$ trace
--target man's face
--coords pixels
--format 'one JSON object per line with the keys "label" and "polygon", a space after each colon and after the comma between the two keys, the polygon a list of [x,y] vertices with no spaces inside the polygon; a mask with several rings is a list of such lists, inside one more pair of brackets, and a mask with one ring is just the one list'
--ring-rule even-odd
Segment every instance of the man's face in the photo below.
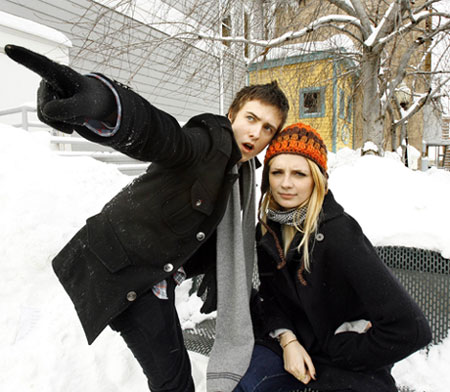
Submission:
{"label": "man's face", "polygon": [[[274,106],[266,104],[258,100],[252,100],[245,103],[236,115],[232,123],[232,127],[235,139],[240,149],[242,156],[241,162],[246,162],[261,152],[267,145],[275,134],[281,123],[282,117],[278,108]],[[231,122],[230,113],[228,116]]]}

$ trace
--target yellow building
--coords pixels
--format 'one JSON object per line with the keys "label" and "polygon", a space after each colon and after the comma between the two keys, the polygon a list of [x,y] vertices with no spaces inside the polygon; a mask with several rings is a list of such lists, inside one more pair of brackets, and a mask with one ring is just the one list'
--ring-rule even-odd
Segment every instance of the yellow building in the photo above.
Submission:
{"label": "yellow building", "polygon": [[354,148],[355,133],[354,122],[354,79],[346,74],[349,67],[355,67],[346,60],[333,58],[331,52],[316,52],[308,54],[271,59],[258,63],[252,64],[249,69],[249,83],[267,83],[273,80],[277,80],[280,86],[287,96],[291,107],[286,125],[301,121],[317,129],[322,136],[329,151],[335,152],[344,147]]}

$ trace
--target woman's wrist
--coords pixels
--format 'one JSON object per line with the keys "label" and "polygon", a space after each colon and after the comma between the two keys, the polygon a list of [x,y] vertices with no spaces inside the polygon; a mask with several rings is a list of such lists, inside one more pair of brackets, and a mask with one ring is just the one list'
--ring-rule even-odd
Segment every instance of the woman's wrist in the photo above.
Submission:
{"label": "woman's wrist", "polygon": [[291,344],[291,343],[298,342],[297,338],[294,338],[290,340],[283,344],[281,344],[282,349],[284,350],[287,346]]}
{"label": "woman's wrist", "polygon": [[281,347],[284,349],[287,345],[288,344],[292,343],[293,341],[297,341],[297,338],[295,334],[291,331],[286,331],[278,336],[278,340]]}

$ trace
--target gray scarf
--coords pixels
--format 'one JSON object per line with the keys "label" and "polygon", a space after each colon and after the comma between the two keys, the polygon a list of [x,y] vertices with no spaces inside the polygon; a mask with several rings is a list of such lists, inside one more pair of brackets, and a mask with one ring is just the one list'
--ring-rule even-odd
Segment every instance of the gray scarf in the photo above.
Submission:
{"label": "gray scarf", "polygon": [[[217,229],[217,289],[218,293],[217,304],[216,337],[210,356],[207,371],[207,392],[225,392],[232,391],[245,373],[249,365],[254,344],[254,339],[250,311],[250,300],[255,251],[254,239],[255,225],[255,188],[254,173],[255,165],[253,159],[242,166],[243,194],[243,212],[241,221],[241,204],[239,186],[239,180],[234,184],[225,214]],[[232,171],[238,173],[237,165]]]}

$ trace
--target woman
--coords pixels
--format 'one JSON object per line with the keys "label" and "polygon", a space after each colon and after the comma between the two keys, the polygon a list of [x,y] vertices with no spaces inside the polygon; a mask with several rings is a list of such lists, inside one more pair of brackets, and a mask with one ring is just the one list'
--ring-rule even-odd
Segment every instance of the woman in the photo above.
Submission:
{"label": "woman", "polygon": [[250,366],[235,391],[354,391],[369,392],[397,391],[390,370],[393,364],[429,343],[431,339],[430,328],[420,309],[383,263],[355,220],[344,211],[327,188],[327,152],[323,140],[315,130],[299,122],[284,129],[270,144],[266,154],[261,188],[260,219],[261,224],[257,248],[260,282],[260,299],[258,305],[262,319]]}

